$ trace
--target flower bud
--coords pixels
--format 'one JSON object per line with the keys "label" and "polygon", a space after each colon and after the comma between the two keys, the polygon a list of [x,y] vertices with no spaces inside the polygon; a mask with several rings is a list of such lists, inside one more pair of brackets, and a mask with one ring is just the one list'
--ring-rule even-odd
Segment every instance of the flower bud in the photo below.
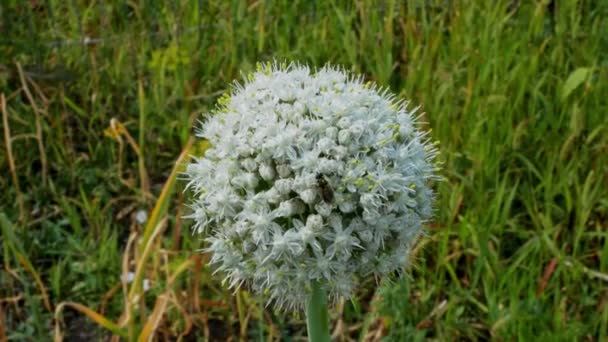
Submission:
{"label": "flower bud", "polygon": [[274,179],[275,175],[275,171],[273,167],[268,163],[264,163],[260,165],[259,170],[260,176],[266,181],[271,181]]}
{"label": "flower bud", "polygon": [[299,193],[300,197],[304,203],[309,204],[313,204],[315,201],[317,197],[317,191],[311,189],[307,189],[303,191],[302,191]]}

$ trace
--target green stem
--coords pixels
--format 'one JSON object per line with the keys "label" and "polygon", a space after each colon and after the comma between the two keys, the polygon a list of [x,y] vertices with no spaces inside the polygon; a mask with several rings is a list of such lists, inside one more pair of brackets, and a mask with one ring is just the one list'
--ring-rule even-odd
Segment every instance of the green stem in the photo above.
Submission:
{"label": "green stem", "polygon": [[309,340],[311,342],[330,342],[329,327],[329,323],[327,307],[327,298],[326,291],[319,282],[315,281],[311,282],[312,291],[306,305],[307,328]]}

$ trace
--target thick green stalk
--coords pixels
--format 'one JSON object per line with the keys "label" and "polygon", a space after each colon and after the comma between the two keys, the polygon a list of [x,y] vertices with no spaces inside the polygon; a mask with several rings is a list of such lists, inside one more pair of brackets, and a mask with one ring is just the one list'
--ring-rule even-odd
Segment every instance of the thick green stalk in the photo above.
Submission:
{"label": "thick green stalk", "polygon": [[307,329],[310,342],[330,342],[329,327],[329,323],[327,307],[327,295],[325,290],[319,282],[315,281],[311,282],[312,291],[307,301],[306,306]]}

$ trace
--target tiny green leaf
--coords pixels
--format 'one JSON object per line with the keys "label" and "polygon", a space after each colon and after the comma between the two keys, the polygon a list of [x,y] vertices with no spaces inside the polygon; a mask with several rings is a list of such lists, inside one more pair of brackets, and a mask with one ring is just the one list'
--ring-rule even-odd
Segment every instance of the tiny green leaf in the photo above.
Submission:
{"label": "tiny green leaf", "polygon": [[585,67],[581,67],[572,72],[564,83],[562,87],[561,99],[562,101],[566,100],[569,95],[587,79],[591,72],[591,68]]}

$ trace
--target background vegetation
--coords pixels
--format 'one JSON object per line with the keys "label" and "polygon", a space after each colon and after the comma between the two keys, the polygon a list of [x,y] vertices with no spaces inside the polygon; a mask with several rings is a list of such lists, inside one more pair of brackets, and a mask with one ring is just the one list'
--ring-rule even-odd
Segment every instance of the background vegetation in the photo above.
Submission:
{"label": "background vegetation", "polygon": [[203,142],[191,143],[192,127],[242,71],[251,71],[259,60],[296,60],[320,67],[329,61],[361,74],[421,106],[432,137],[439,140],[446,181],[438,183],[437,217],[417,251],[410,277],[380,284],[371,279],[356,300],[338,304],[331,317],[336,340],[533,340],[607,340],[608,324],[608,5],[606,1],[286,1],[37,1],[6,1],[0,5],[0,82],[3,146],[0,150],[0,340],[41,341],[62,337],[68,340],[156,338],[162,340],[303,340],[306,331],[301,318],[278,314],[244,291],[234,294],[225,290],[206,263],[200,239],[189,234],[183,182],[176,180],[176,160],[205,149]]}

